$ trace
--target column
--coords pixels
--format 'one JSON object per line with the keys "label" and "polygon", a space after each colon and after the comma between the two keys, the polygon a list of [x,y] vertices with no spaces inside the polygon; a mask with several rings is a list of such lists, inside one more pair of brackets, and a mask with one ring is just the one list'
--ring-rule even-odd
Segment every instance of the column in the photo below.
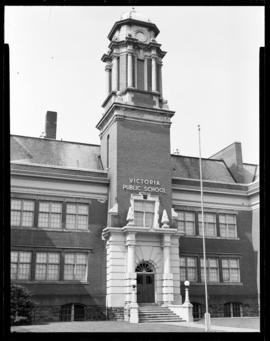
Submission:
{"label": "column", "polygon": [[129,233],[127,237],[126,244],[128,248],[127,259],[127,273],[130,273],[135,272],[135,246],[136,244],[135,233]]}
{"label": "column", "polygon": [[156,73],[156,58],[154,57],[152,57],[152,91],[157,91]]}
{"label": "column", "polygon": [[127,83],[128,87],[132,87],[133,85],[133,79],[132,75],[133,77],[132,66],[132,54],[130,53],[128,53],[128,79]]}
{"label": "column", "polygon": [[147,64],[148,59],[146,57],[144,60],[144,90],[147,91],[148,89],[148,67],[147,69],[148,63]]}
{"label": "column", "polygon": [[106,74],[106,94],[109,94],[111,91],[111,65],[109,64],[107,64],[105,68]]}
{"label": "column", "polygon": [[117,91],[118,89],[118,58],[117,56],[113,56],[112,63],[112,91]]}
{"label": "column", "polygon": [[163,237],[163,284],[162,288],[163,296],[163,305],[167,306],[168,305],[172,303],[174,299],[173,292],[173,275],[171,272],[170,256],[171,240],[171,236],[168,234],[164,234]]}
{"label": "column", "polygon": [[162,97],[162,65],[164,64],[160,63],[159,79],[159,87],[160,87],[159,91]]}
{"label": "column", "polygon": [[[126,238],[127,254],[127,260],[126,281],[126,302],[131,302],[132,289],[132,285],[136,285],[136,281],[135,262],[135,255],[136,237],[136,233],[134,232],[129,232]],[[137,293],[137,289],[136,287],[136,291]]]}

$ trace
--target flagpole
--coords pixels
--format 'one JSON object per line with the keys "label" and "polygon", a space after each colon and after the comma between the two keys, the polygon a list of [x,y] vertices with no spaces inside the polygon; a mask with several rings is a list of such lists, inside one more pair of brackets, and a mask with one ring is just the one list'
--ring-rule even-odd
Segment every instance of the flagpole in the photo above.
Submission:
{"label": "flagpole", "polygon": [[200,178],[200,183],[201,203],[202,224],[203,244],[203,249],[204,269],[204,277],[205,297],[205,304],[206,310],[204,315],[205,321],[205,330],[207,333],[210,329],[210,315],[208,311],[208,297],[207,282],[206,261],[206,255],[205,238],[205,234],[204,215],[203,194],[203,190],[202,171],[201,150],[201,144],[200,129],[200,125],[198,125],[199,145],[199,158]]}

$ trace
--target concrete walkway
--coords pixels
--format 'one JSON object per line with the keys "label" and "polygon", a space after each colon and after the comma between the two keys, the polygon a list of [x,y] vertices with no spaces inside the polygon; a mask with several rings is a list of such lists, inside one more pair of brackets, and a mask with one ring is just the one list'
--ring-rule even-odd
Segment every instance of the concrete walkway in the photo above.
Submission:
{"label": "concrete walkway", "polygon": [[[164,333],[172,332],[176,333],[187,332],[195,332],[204,333],[205,328],[203,319],[199,321],[190,323],[186,322],[171,322],[149,323],[130,324],[130,323],[122,321],[93,321],[71,322],[54,322],[40,325],[14,326],[11,328],[11,332],[21,333],[50,332],[82,332],[86,333],[97,332],[115,332],[120,333],[135,332],[148,332],[155,333],[166,332]],[[220,319],[216,318],[211,320],[211,327],[210,332],[259,332],[259,318],[242,318],[234,319],[226,318]],[[248,326],[252,328],[242,328],[245,326]]]}

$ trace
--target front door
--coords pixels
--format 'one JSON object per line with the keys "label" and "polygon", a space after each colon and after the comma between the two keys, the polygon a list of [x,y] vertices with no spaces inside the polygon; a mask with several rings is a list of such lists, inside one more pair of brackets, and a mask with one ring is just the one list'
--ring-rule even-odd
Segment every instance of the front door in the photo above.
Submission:
{"label": "front door", "polygon": [[137,302],[140,303],[154,303],[155,300],[154,295],[154,274],[143,274],[137,273]]}

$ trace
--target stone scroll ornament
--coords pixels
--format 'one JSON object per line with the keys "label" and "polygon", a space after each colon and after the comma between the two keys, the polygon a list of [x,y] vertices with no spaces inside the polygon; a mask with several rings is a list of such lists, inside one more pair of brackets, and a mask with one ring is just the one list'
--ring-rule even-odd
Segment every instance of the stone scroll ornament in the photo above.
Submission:
{"label": "stone scroll ornament", "polygon": [[169,226],[169,219],[166,211],[164,208],[161,221],[162,225],[162,228],[168,228]]}
{"label": "stone scroll ornament", "polygon": [[128,221],[128,225],[134,225],[134,207],[133,202],[134,201],[130,200],[130,205],[128,211],[126,220]]}

